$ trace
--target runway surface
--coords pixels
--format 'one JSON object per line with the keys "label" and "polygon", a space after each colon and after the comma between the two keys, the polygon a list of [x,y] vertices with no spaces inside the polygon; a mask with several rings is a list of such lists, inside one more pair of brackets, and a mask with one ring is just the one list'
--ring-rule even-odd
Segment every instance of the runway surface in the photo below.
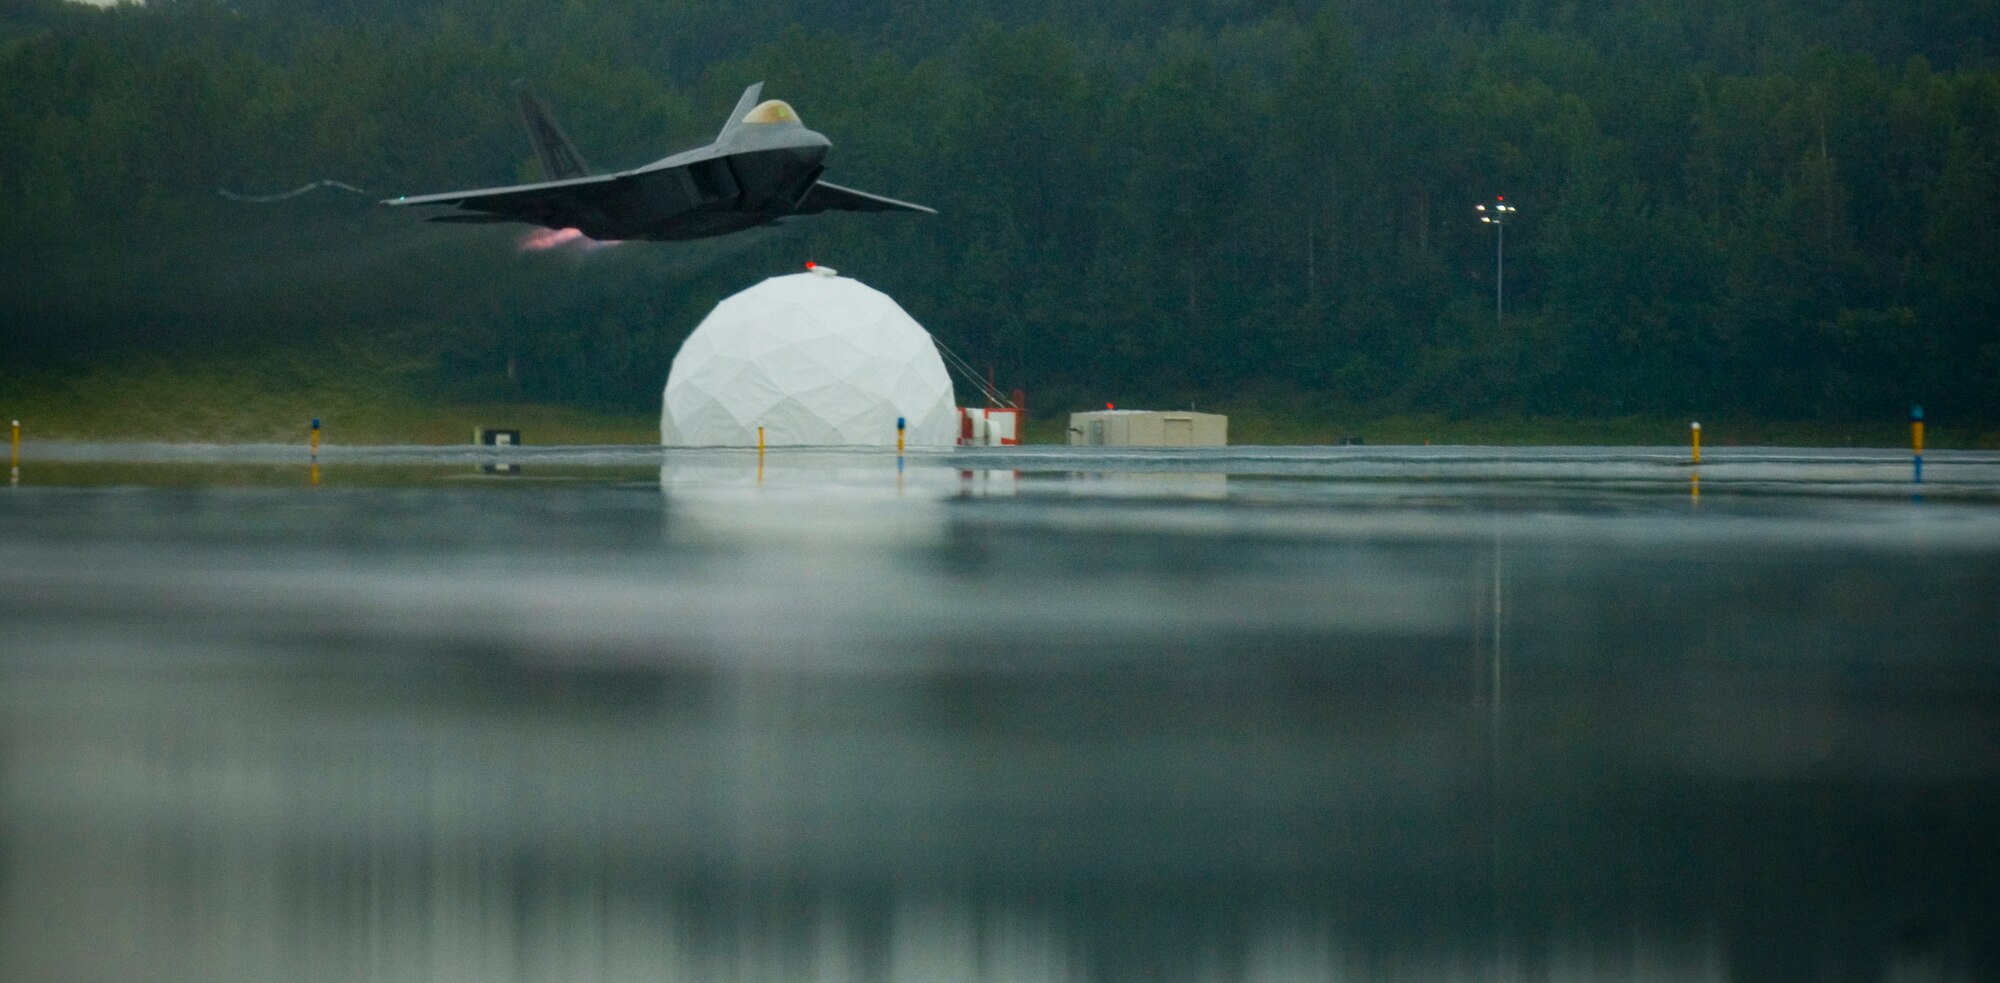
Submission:
{"label": "runway surface", "polygon": [[28,444],[14,486],[0,490],[0,979],[584,980],[1985,979],[2000,969],[2000,453],[1929,454],[1917,485],[1907,452],[1722,448],[1692,467],[1683,448],[1234,448],[1175,451],[1036,447],[974,451],[663,451],[657,448],[323,448],[315,466],[297,446]]}

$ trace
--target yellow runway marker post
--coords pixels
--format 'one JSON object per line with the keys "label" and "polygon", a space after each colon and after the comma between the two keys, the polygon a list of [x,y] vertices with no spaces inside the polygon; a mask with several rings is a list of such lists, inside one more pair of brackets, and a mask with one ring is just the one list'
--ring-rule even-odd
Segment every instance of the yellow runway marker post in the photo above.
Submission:
{"label": "yellow runway marker post", "polygon": [[1692,463],[1697,468],[1691,475],[1691,499],[1698,501],[1700,494],[1699,476],[1701,425],[1698,421],[1691,423]]}

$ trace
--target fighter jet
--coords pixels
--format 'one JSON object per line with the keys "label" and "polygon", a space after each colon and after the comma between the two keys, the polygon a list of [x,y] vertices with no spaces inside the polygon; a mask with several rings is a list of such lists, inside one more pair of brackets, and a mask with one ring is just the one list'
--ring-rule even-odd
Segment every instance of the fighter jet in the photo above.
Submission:
{"label": "fighter jet", "polygon": [[430,221],[472,223],[522,222],[557,229],[575,228],[590,239],[679,241],[717,236],[802,215],[834,210],[865,212],[905,211],[935,214],[933,209],[836,185],[820,179],[830,140],[805,126],[791,106],[780,100],[760,101],[762,82],[747,87],[717,138],[707,146],[675,154],[635,169],[594,175],[567,136],[525,82],[514,83],[520,110],[547,180],[538,183],[385,199],[392,206],[457,206],[463,212],[433,217]]}

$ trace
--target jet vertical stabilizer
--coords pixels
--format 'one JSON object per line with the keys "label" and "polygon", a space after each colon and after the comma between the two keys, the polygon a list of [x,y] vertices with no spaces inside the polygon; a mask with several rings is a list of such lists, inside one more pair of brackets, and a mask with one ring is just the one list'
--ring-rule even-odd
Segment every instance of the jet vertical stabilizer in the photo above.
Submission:
{"label": "jet vertical stabilizer", "polygon": [[553,181],[589,176],[591,170],[564,132],[525,80],[515,80],[514,87],[523,121],[543,169],[546,180]]}
{"label": "jet vertical stabilizer", "polygon": [[715,145],[726,144],[734,132],[739,129],[750,112],[759,102],[763,85],[761,81],[747,87],[716,138]]}

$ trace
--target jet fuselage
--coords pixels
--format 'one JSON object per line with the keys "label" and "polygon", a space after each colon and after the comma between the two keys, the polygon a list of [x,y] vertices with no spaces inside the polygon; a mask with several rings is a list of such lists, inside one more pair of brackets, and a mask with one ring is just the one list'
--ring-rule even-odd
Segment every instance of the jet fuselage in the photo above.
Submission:
{"label": "jet fuselage", "polygon": [[525,86],[519,87],[523,117],[549,180],[540,183],[389,199],[389,206],[450,205],[463,210],[431,221],[469,223],[524,222],[556,229],[574,228],[592,239],[679,241],[711,237],[827,210],[935,212],[929,208],[833,185],[820,180],[831,143],[825,136],[804,126],[790,106],[779,100],[756,102],[762,84],[747,88],[715,142],[622,172],[593,176],[559,127]]}

